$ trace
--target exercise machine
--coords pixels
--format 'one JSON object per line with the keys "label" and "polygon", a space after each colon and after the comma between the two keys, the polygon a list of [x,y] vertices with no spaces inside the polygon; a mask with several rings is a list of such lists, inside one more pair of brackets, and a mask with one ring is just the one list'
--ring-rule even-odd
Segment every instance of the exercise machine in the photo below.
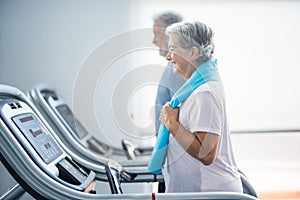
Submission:
{"label": "exercise machine", "polygon": [[[85,165],[81,164],[87,161],[82,161],[65,146],[57,136],[51,127],[34,106],[22,92],[16,88],[4,85],[0,85],[0,158],[2,163],[23,189],[37,199],[150,199],[249,199],[258,199],[254,197],[246,194],[230,193],[186,193],[176,194],[172,193],[164,194],[146,193],[126,194],[122,194],[122,190],[119,190],[118,195],[114,194],[96,194],[95,187],[96,173]],[[127,169],[122,167],[118,168],[112,166],[108,161],[104,167],[104,174],[111,185],[115,183],[114,179],[119,181],[125,179],[129,181],[138,177],[138,173],[130,173]],[[107,176],[107,170],[115,170],[114,178],[112,179]],[[18,190],[11,190],[13,192]]]}
{"label": "exercise machine", "polygon": [[[55,89],[46,84],[39,84],[34,87],[28,91],[27,95],[34,104],[47,120],[52,127],[59,135],[66,145],[75,152],[81,150],[78,153],[82,152],[82,148],[78,148],[79,146],[83,146],[90,151],[94,153],[92,157],[97,157],[97,154],[101,156],[113,159],[122,160],[126,159],[126,156],[130,160],[133,155],[129,156],[127,151],[124,150],[124,145],[130,145],[128,140],[122,140],[123,149],[110,146],[97,138],[95,138],[93,134],[87,130],[76,116],[71,109],[63,100],[58,94]],[[145,162],[141,161],[145,165],[151,155],[152,149],[146,148],[141,148],[135,147],[136,154],[135,159],[144,158]],[[83,152],[86,154],[86,151]]]}

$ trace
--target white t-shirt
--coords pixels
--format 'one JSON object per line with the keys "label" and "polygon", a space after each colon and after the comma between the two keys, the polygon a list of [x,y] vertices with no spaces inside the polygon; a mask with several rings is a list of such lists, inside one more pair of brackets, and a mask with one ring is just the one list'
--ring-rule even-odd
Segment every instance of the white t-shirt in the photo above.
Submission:
{"label": "white t-shirt", "polygon": [[184,127],[192,133],[197,131],[213,133],[220,135],[220,141],[216,159],[213,163],[207,166],[187,153],[180,145],[170,133],[167,157],[163,169],[163,173],[166,186],[166,192],[190,192],[213,191],[225,191],[242,192],[242,186],[240,178],[233,154],[230,137],[229,129],[226,115],[223,86],[221,81],[211,81],[200,86],[182,103],[179,109],[179,121],[183,127]]}

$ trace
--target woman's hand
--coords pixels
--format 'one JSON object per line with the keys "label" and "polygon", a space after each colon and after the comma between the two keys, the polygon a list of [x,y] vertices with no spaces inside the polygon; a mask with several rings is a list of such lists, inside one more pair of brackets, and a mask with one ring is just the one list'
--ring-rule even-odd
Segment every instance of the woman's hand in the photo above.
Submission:
{"label": "woman's hand", "polygon": [[179,109],[177,108],[174,109],[169,106],[169,102],[167,102],[163,107],[161,111],[160,116],[159,118],[162,124],[174,135],[175,135],[177,131],[179,126],[178,117]]}

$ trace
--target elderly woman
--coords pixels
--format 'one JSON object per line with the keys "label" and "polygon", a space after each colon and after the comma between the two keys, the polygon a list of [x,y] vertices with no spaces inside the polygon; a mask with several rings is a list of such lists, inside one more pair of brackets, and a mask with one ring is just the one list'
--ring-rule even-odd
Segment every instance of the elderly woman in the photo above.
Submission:
{"label": "elderly woman", "polygon": [[[192,85],[194,84],[191,78],[196,73],[200,73],[200,77],[208,77],[203,83],[196,87],[188,96],[177,108],[172,108],[168,103],[164,105],[160,115],[160,122],[167,128],[170,133],[166,160],[162,171],[165,179],[166,187],[166,192],[189,192],[212,191],[223,191],[242,192],[242,185],[234,157],[231,143],[230,134],[226,112],[223,87],[220,78],[214,79],[209,79],[210,76],[219,76],[216,68],[217,62],[212,58],[214,50],[213,37],[213,31],[209,27],[202,23],[198,22],[175,23],[167,28],[166,32],[169,37],[169,50],[165,58],[174,64],[174,71]],[[212,71],[215,67],[216,72]],[[209,73],[216,73],[212,75]]]}

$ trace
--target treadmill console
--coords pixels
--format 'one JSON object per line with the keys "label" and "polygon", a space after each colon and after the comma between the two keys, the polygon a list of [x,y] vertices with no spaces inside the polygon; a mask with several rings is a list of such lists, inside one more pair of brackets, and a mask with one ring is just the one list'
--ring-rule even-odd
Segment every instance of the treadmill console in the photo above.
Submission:
{"label": "treadmill console", "polygon": [[50,107],[54,112],[59,119],[75,139],[77,139],[80,143],[81,144],[93,151],[99,154],[104,155],[110,155],[111,151],[112,151],[109,146],[101,142],[90,134],[76,117],[75,115],[69,107],[69,106],[62,101],[57,95],[52,95],[55,93],[54,92],[49,95],[45,97],[46,101]]}
{"label": "treadmill console", "polygon": [[54,138],[49,131],[29,105],[22,101],[14,99],[7,99],[3,100],[0,100],[0,115],[6,125],[14,136],[19,142],[23,148],[37,165],[38,166],[51,177],[57,181],[67,186],[80,191],[84,191],[94,180],[95,176],[94,172],[81,167],[69,157]]}
{"label": "treadmill console", "polygon": [[57,158],[63,153],[62,151],[54,140],[49,134],[47,130],[44,127],[42,123],[38,121],[36,117],[31,113],[25,113],[27,114],[23,114],[13,117],[12,119],[16,125],[39,155],[46,164],[48,164],[53,161]]}
{"label": "treadmill console", "polygon": [[79,137],[79,139],[83,139],[88,133],[87,131],[77,119],[72,112],[69,107],[65,104],[61,105],[56,106],[56,108],[59,113],[62,117],[67,123],[71,128],[74,133],[76,133],[77,137]]}

